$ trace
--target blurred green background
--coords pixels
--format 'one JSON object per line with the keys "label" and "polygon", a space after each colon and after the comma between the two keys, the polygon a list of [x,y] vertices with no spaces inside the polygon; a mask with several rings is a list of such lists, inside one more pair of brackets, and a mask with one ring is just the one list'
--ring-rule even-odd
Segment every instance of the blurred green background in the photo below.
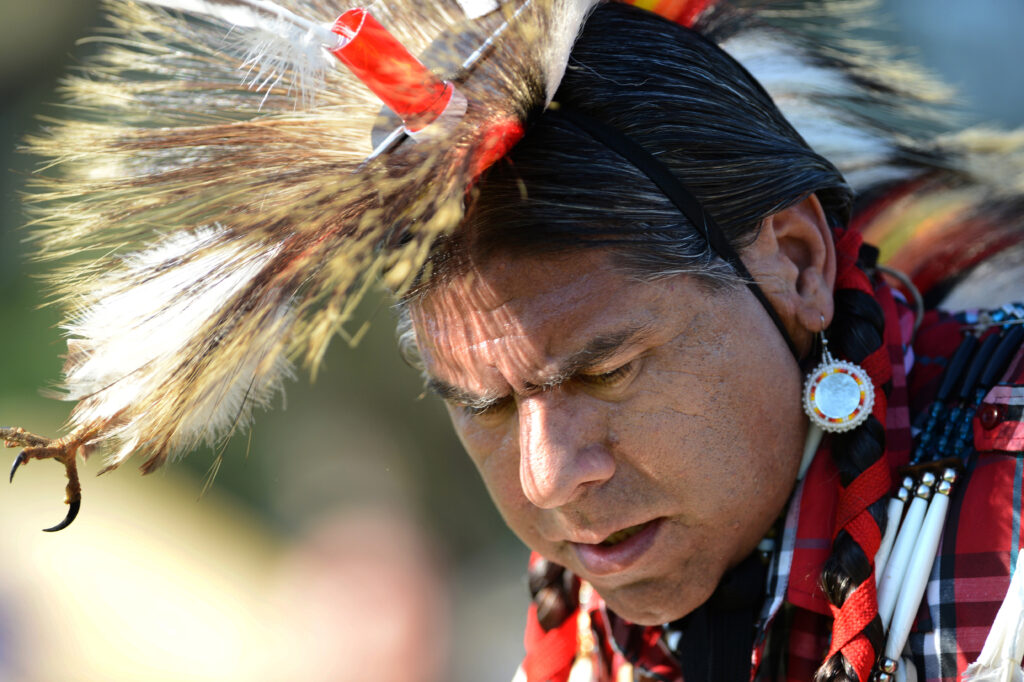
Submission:
{"label": "blurred green background", "polygon": [[[250,434],[232,439],[211,488],[202,492],[216,453],[203,449],[142,479],[133,460],[98,479],[99,460],[85,464],[83,510],[76,524],[55,536],[39,532],[64,515],[62,470],[55,463],[31,463],[0,496],[0,680],[379,680],[410,681],[510,679],[519,661],[527,592],[521,580],[527,553],[505,528],[451,430],[439,401],[423,398],[420,377],[399,360],[388,301],[380,295],[363,307],[372,318],[371,330],[356,350],[337,338],[315,385],[305,377],[287,387],[287,408],[259,414]],[[42,398],[37,391],[58,379],[63,349],[57,309],[44,307],[39,265],[30,261],[18,192],[34,161],[14,150],[39,114],[58,115],[56,80],[85,53],[74,43],[101,21],[93,0],[0,0],[0,271],[0,423],[56,436],[70,405]],[[3,451],[4,472],[17,451]]]}
{"label": "blurred green background", "polygon": [[[56,536],[38,532],[63,517],[63,475],[56,464],[32,463],[0,495],[0,680],[273,680],[484,681],[509,679],[519,659],[526,591],[521,578],[527,553],[505,529],[435,399],[422,398],[419,377],[398,359],[387,300],[368,300],[372,329],[356,350],[337,340],[316,385],[303,378],[288,387],[286,408],[259,415],[249,435],[231,440],[211,490],[201,493],[215,453],[203,450],[142,479],[131,463],[97,480],[95,460],[85,465],[83,512],[74,526]],[[70,405],[41,398],[37,390],[57,380],[63,350],[57,309],[42,307],[40,272],[26,248],[18,193],[33,160],[14,152],[23,134],[37,127],[37,114],[57,115],[55,82],[84,52],[74,43],[100,22],[94,0],[0,0],[0,374],[0,423],[56,435]],[[973,109],[972,121],[1014,126],[1024,122],[1024,48],[1024,4],[1019,0],[892,0],[884,7],[895,35],[961,90]]]}

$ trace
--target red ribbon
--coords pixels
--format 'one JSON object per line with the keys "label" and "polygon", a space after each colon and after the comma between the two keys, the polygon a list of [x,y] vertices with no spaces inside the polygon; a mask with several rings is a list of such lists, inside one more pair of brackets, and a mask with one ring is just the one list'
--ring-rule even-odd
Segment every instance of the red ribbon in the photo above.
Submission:
{"label": "red ribbon", "polygon": [[873,570],[871,575],[856,589],[851,593],[842,607],[830,606],[834,619],[832,634],[832,642],[827,659],[840,652],[846,657],[856,671],[860,680],[864,681],[868,679],[876,654],[870,642],[861,632],[877,616],[877,598]]}
{"label": "red ribbon", "polygon": [[[853,480],[849,486],[840,489],[834,535],[844,529],[860,547],[872,565],[871,573],[848,597],[841,607],[830,606],[834,619],[829,659],[841,651],[862,682],[867,682],[877,654],[863,631],[877,615],[878,609],[875,581],[874,557],[880,544],[881,534],[879,526],[867,509],[888,493],[892,482],[886,458],[881,457]],[[850,229],[835,231],[837,258],[836,290],[850,289],[860,291],[876,298],[874,288],[868,276],[856,265],[863,239],[859,231]],[[873,414],[884,427],[886,422],[887,400],[882,386],[892,379],[892,363],[887,345],[883,344],[859,363],[871,378],[875,391]]]}
{"label": "red ribbon", "polygon": [[538,620],[536,604],[530,604],[524,642],[526,652],[522,665],[528,682],[566,682],[571,671],[577,648],[577,612],[573,613],[560,625],[545,633]]}
{"label": "red ribbon", "polygon": [[868,507],[887,493],[891,486],[891,482],[888,464],[885,458],[880,458],[863,472],[846,488],[841,488],[838,506],[836,512],[836,530],[845,527],[860,515],[866,511]]}
{"label": "red ribbon", "polygon": [[837,267],[835,290],[846,289],[856,289],[873,296],[873,288],[864,272],[857,267],[857,262],[863,239],[859,232],[847,229],[838,229],[834,231],[836,245]]}

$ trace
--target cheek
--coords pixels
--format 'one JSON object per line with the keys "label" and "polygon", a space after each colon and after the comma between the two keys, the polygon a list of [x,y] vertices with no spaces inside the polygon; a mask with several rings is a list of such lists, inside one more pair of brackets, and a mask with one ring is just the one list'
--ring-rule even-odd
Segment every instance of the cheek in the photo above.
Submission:
{"label": "cheek", "polygon": [[740,533],[748,540],[764,532],[782,510],[794,486],[803,442],[805,423],[800,402],[800,372],[788,356],[775,357],[753,348],[744,353],[735,353],[714,395],[713,408],[715,414],[713,434],[708,438],[709,475],[717,481],[714,494],[732,511],[729,522],[743,529]]}
{"label": "cheek", "polygon": [[802,444],[803,420],[799,401],[800,378],[798,369],[756,350],[731,348],[726,342],[706,345],[702,353],[688,348],[679,354],[680,362],[663,362],[652,366],[646,377],[645,390],[617,411],[612,426],[622,453],[627,453],[632,465],[679,504],[680,511],[698,524],[726,528],[751,525],[751,518],[774,520],[794,484]]}
{"label": "cheek", "polygon": [[660,362],[652,362],[643,377],[643,386],[628,400],[616,405],[609,415],[609,434],[621,456],[647,475],[650,480],[669,482],[683,476],[689,480],[709,463],[708,453],[717,435],[715,419],[709,416],[715,414],[714,393],[704,375],[690,370],[679,370]]}

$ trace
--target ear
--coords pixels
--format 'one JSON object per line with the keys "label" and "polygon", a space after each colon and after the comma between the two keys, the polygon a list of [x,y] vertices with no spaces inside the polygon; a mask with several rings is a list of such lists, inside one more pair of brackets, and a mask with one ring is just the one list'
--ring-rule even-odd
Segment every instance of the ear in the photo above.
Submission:
{"label": "ear", "polygon": [[777,311],[801,354],[809,352],[814,335],[830,323],[834,311],[833,294],[836,272],[835,246],[824,212],[816,195],[811,194],[799,202],[764,219],[757,239],[742,252],[744,262]]}

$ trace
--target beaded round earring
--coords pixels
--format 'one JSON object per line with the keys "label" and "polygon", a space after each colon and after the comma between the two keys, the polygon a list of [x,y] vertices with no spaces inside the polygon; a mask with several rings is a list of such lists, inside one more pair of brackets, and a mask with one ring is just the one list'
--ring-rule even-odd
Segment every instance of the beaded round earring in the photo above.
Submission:
{"label": "beaded round earring", "polygon": [[851,362],[835,359],[829,351],[827,338],[823,329],[820,333],[822,345],[822,359],[816,368],[808,374],[804,384],[803,401],[804,410],[814,424],[828,432],[844,432],[857,427],[866,420],[874,405],[874,387],[868,374],[863,368]]}

